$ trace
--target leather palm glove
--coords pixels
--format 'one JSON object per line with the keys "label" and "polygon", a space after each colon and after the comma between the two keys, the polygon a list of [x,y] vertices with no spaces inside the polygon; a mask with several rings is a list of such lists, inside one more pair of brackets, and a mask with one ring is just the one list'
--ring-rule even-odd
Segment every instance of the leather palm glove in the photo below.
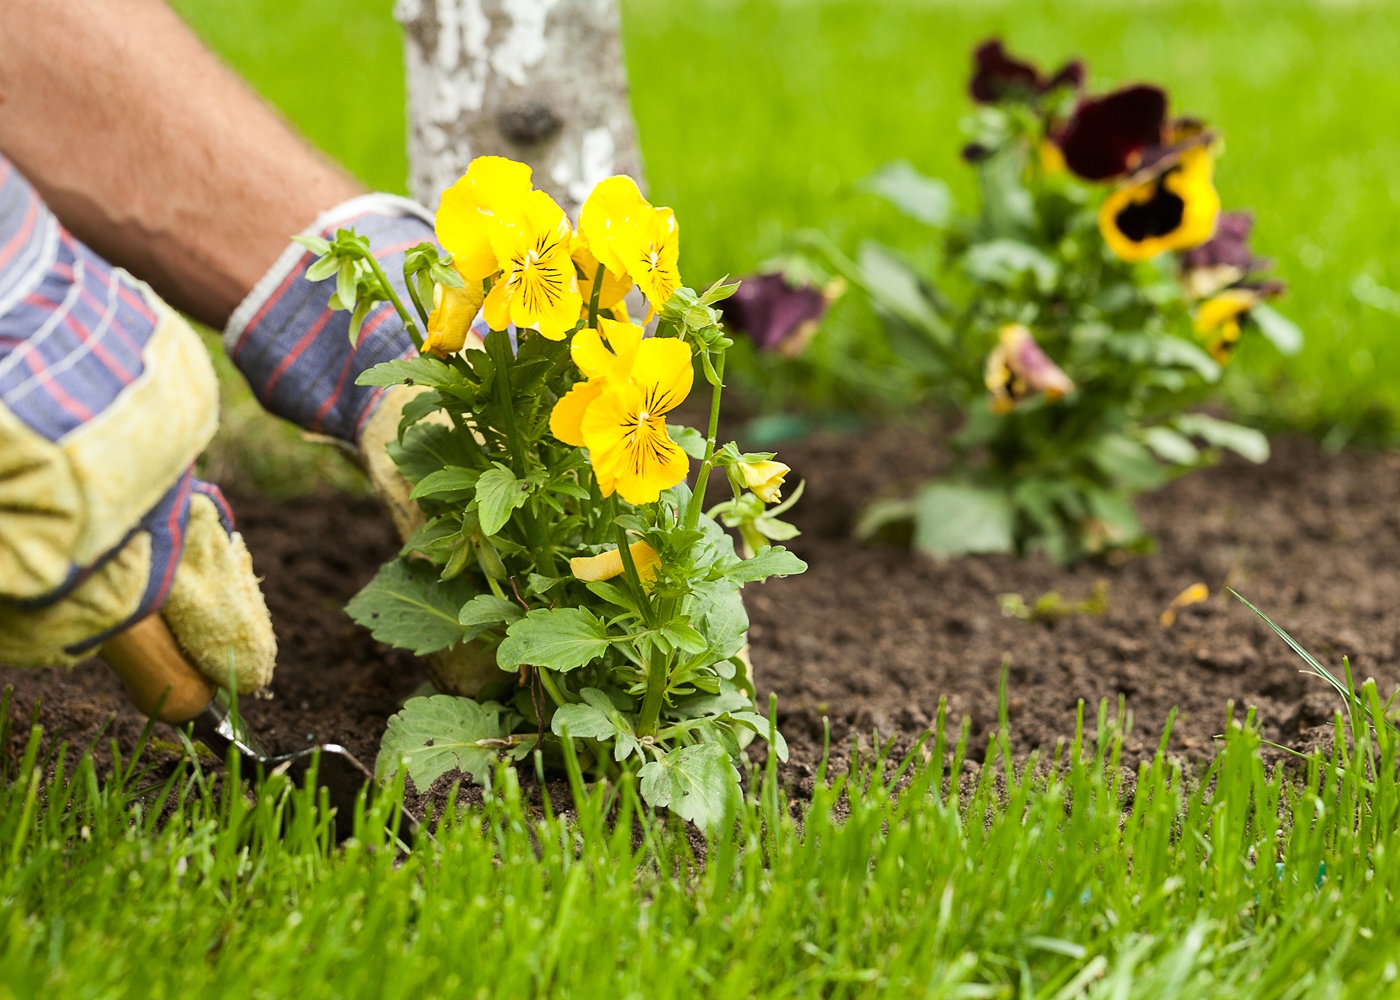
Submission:
{"label": "leather palm glove", "polygon": [[70,665],[137,620],[159,610],[187,657],[212,680],[246,692],[265,685],[271,676],[277,647],[248,554],[217,488],[193,478],[192,463],[216,431],[218,384],[202,343],[189,326],[145,285],[111,266],[65,231],[14,167],[0,156],[0,662],[23,666]]}
{"label": "leather palm glove", "polygon": [[[388,389],[355,385],[356,376],[377,364],[417,353],[393,305],[380,301],[366,316],[355,344],[349,340],[350,312],[331,308],[335,280],[315,282],[305,278],[315,255],[290,240],[287,248],[232,315],[224,333],[225,348],[265,408],[315,434],[330,438],[346,448],[365,472],[375,492],[390,513],[401,539],[406,541],[425,520],[386,448],[397,439],[403,407],[424,388],[399,386]],[[360,196],[324,213],[302,234],[331,239],[337,229],[350,228],[369,239],[377,260],[403,302],[410,301],[403,277],[404,253],[423,242],[436,242],[432,214],[416,203],[386,193]],[[429,657],[429,672],[440,689],[471,695],[501,676],[493,653],[467,643]],[[474,316],[482,303],[479,291],[474,298],[457,290],[458,296],[438,303],[428,334],[439,319],[461,327],[461,315]],[[479,346],[480,340],[467,335],[468,346]],[[460,336],[452,346],[463,346]]]}

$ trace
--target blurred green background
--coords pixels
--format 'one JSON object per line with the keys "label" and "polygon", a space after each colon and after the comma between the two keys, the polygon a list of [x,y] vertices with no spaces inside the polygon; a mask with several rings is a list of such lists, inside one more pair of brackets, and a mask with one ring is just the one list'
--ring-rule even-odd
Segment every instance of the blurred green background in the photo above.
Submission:
{"label": "blurred green background", "polygon": [[[1383,0],[632,0],[623,0],[625,38],[633,98],[653,200],[676,208],[683,230],[682,273],[695,286],[727,272],[740,275],[783,247],[784,234],[802,225],[823,227],[849,249],[867,235],[917,254],[926,234],[854,185],[880,164],[903,157],[969,196],[971,176],[957,158],[971,47],[998,33],[1013,51],[1052,66],[1075,54],[1087,60],[1094,90],[1144,78],[1167,86],[1175,109],[1210,119],[1227,138],[1217,182],[1226,206],[1256,212],[1256,249],[1272,257],[1293,291],[1280,307],[1303,327],[1309,340],[1302,355],[1282,363],[1264,344],[1247,344],[1229,379],[1230,400],[1247,414],[1306,428],[1341,443],[1357,435],[1383,441],[1400,425],[1400,337],[1400,260],[1395,252],[1400,188],[1400,6]],[[174,5],[204,38],[318,144],[375,188],[401,191],[406,174],[401,43],[389,0],[174,0]]]}

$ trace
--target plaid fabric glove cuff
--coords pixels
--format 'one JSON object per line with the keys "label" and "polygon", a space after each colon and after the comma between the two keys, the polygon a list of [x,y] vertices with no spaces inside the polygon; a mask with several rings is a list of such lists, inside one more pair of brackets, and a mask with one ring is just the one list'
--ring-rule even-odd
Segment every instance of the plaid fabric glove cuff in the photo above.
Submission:
{"label": "plaid fabric glove cuff", "polygon": [[[335,290],[335,281],[311,282],[304,277],[316,257],[292,242],[233,314],[224,334],[225,348],[266,408],[308,430],[356,444],[385,390],[354,385],[357,375],[381,362],[414,355],[413,345],[391,303],[379,303],[366,317],[356,346],[349,343],[349,311],[330,309],[329,301]],[[403,256],[411,247],[435,239],[431,213],[412,201],[385,193],[357,197],[323,214],[304,234],[332,238],[337,229],[350,228],[369,238],[379,263],[405,304],[409,299],[402,275]]]}

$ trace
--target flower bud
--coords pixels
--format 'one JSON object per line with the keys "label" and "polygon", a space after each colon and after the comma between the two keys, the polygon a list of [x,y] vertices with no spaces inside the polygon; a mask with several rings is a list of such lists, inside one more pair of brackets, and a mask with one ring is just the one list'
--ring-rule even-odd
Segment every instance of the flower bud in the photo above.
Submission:
{"label": "flower bud", "polygon": [[773,460],[758,461],[738,463],[737,468],[744,485],[768,505],[777,502],[781,497],[781,488],[787,474],[791,471],[789,466]]}
{"label": "flower bud", "polygon": [[454,288],[436,284],[434,288],[434,307],[429,317],[427,334],[422,351],[444,358],[459,351],[465,346],[471,325],[481,305],[482,297],[480,289],[470,287]]}
{"label": "flower bud", "polygon": [[[586,583],[607,581],[623,574],[624,566],[619,549],[615,548],[593,556],[571,558],[570,570],[577,579]],[[629,549],[640,580],[645,583],[653,578],[660,563],[659,555],[645,540],[637,540],[630,545]]]}

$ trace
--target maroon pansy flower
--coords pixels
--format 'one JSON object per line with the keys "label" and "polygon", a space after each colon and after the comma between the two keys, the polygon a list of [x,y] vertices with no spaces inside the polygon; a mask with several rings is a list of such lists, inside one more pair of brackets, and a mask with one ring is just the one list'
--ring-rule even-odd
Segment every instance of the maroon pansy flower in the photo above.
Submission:
{"label": "maroon pansy flower", "polygon": [[1102,96],[1082,101],[1056,137],[1069,169],[1079,177],[1093,181],[1105,181],[1125,176],[1143,167],[1146,154],[1167,146],[1167,96],[1161,89],[1148,85],[1134,85]]}
{"label": "maroon pansy flower", "polygon": [[829,305],[840,291],[834,284],[826,289],[793,286],[781,273],[775,272],[744,278],[735,294],[718,303],[726,325],[746,335],[761,350],[778,352],[788,356],[797,356],[805,347]]}
{"label": "maroon pansy flower", "polygon": [[1007,53],[1000,39],[991,39],[978,46],[974,53],[974,72],[969,88],[973,100],[979,103],[990,104],[1009,99],[1031,101],[1057,88],[1068,87],[1078,90],[1083,84],[1085,72],[1082,62],[1075,60],[1068,62],[1049,78],[1045,77],[1035,65],[1016,59]]}

